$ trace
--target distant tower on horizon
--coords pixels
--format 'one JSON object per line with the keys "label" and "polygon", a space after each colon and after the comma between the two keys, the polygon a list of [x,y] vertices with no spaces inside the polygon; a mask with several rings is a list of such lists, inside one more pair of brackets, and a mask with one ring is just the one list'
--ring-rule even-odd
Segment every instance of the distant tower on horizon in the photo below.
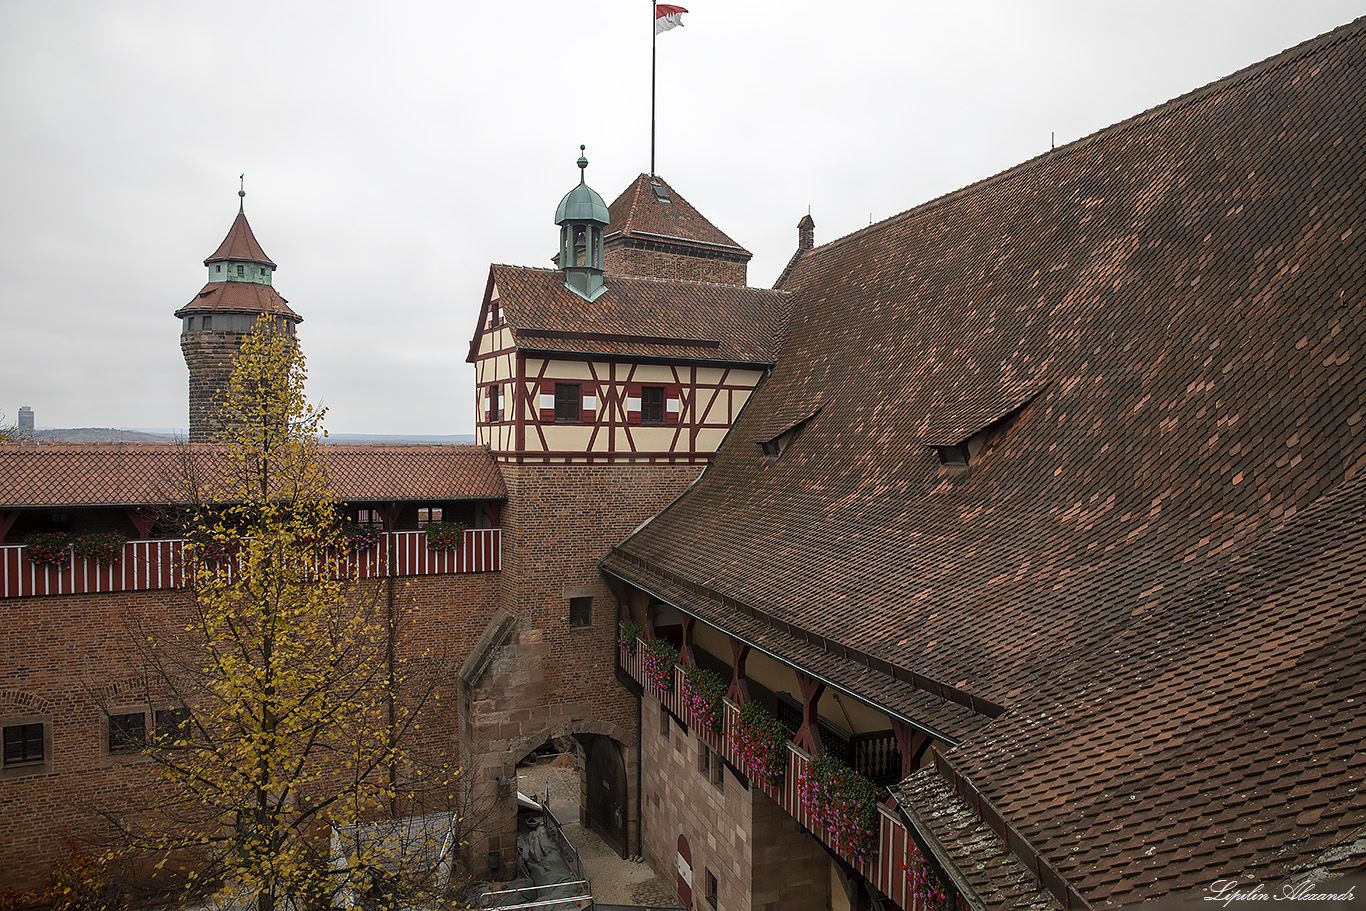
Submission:
{"label": "distant tower on horizon", "polygon": [[35,429],[34,420],[34,413],[31,407],[27,405],[23,405],[18,409],[17,424],[17,429],[21,432],[31,432]]}
{"label": "distant tower on horizon", "polygon": [[[231,377],[232,359],[261,314],[278,314],[278,328],[292,336],[302,319],[272,287],[273,272],[277,268],[258,243],[244,213],[244,202],[240,202],[238,214],[222,243],[204,263],[208,270],[208,281],[194,299],[173,314],[182,320],[181,348],[189,371],[189,434],[191,442],[217,442],[222,430],[219,408]],[[245,190],[239,190],[239,198],[244,198]]]}

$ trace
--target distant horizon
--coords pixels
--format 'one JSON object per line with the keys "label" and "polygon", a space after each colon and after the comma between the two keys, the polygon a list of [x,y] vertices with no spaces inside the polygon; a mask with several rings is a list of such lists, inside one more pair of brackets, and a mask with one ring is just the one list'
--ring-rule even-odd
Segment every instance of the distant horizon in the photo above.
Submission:
{"label": "distant horizon", "polygon": [[[333,442],[351,441],[360,442],[474,442],[475,434],[397,433],[356,433],[328,430],[326,440]],[[35,426],[34,434],[67,434],[85,431],[102,431],[145,434],[173,439],[188,439],[189,428],[110,426],[92,426],[79,427],[47,427]]]}

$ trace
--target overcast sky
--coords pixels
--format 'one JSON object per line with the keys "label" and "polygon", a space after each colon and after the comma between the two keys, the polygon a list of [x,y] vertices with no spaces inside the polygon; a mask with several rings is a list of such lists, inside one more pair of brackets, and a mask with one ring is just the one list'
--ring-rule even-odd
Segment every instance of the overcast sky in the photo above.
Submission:
{"label": "overcast sky", "polygon": [[[274,286],[305,319],[299,334],[310,363],[309,396],[326,404],[334,433],[472,433],[472,372],[465,360],[490,261],[546,267],[557,243],[554,206],[577,181],[578,145],[587,143],[588,182],[610,202],[649,162],[651,4],[645,0],[489,2],[256,2],[0,0],[0,151],[4,198],[0,206],[0,409],[14,422],[20,405],[33,406],[38,427],[185,428],[188,379],[173,312],[193,298],[207,277],[202,261],[217,248],[237,211],[238,173],[246,172],[246,213],[264,250],[278,265]],[[975,3],[685,0],[684,27],[659,36],[657,171],[720,228],[752,252],[750,284],[770,286],[797,244],[796,221],[810,209],[820,244],[1016,164],[1107,126],[1343,24],[1362,11],[1362,0],[1147,0],[987,0]]]}

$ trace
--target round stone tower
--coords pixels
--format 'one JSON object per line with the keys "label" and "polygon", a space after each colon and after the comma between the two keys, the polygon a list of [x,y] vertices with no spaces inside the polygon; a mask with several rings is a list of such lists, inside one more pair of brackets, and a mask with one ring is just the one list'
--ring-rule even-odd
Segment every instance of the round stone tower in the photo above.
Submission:
{"label": "round stone tower", "polygon": [[225,239],[204,263],[208,270],[208,282],[194,299],[174,313],[182,322],[181,348],[189,370],[189,429],[191,442],[217,442],[222,426],[218,411],[231,376],[233,359],[244,338],[263,314],[276,315],[275,328],[294,336],[296,325],[303,320],[271,286],[275,263],[268,258],[254,236],[240,202],[239,211]]}

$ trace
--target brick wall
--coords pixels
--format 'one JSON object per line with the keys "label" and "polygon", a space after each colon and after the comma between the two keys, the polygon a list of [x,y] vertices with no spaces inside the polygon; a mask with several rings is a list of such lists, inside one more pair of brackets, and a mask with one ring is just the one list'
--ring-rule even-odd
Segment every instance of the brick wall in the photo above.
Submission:
{"label": "brick wall", "polygon": [[[0,600],[0,718],[43,716],[51,719],[51,771],[0,778],[0,887],[30,888],[42,885],[52,865],[68,856],[63,837],[98,838],[108,833],[97,812],[145,803],[155,786],[155,766],[138,756],[111,757],[100,748],[105,739],[100,704],[113,705],[141,694],[138,652],[133,648],[132,629],[140,624],[154,634],[186,616],[188,597],[182,590],[10,599]],[[498,602],[499,573],[418,577],[362,583],[356,596],[386,602],[391,592],[400,624],[400,648],[432,652],[427,665],[437,676],[434,699],[425,710],[420,728],[409,742],[423,762],[459,762],[458,683],[456,671]]]}
{"label": "brick wall", "polygon": [[652,241],[617,239],[607,245],[604,254],[604,267],[609,285],[611,273],[656,278],[709,282],[743,286],[747,284],[747,255]]}
{"label": "brick wall", "polygon": [[[747,787],[725,763],[721,789],[699,771],[700,742],[675,719],[670,719],[667,740],[661,732],[663,707],[648,695],[644,701],[641,741],[643,781],[643,843],[645,860],[672,886],[677,880],[678,836],[686,837],[691,853],[693,907],[706,909],[706,874],[709,869],[717,878],[717,908],[727,911],[734,909],[824,911],[828,906],[831,876],[829,855],[814,837],[802,831],[797,821],[760,790]],[[713,753],[709,763],[724,762]]]}
{"label": "brick wall", "polygon": [[[513,780],[517,762],[548,738],[609,736],[619,745],[627,766],[627,842],[633,852],[637,844],[635,748],[638,704],[634,696],[614,679],[617,608],[596,567],[609,548],[678,495],[700,472],[698,465],[502,465],[510,499],[502,517],[504,552],[500,606],[518,620],[516,630],[475,685],[462,692],[464,761],[472,771],[479,795],[476,803],[494,808],[482,832],[469,840],[470,863],[478,868],[490,850],[500,850],[508,876],[515,854],[515,805],[495,798],[493,782],[502,774]],[[570,598],[592,597],[591,624],[570,626]],[[588,801],[581,798],[582,823],[587,824]]]}

